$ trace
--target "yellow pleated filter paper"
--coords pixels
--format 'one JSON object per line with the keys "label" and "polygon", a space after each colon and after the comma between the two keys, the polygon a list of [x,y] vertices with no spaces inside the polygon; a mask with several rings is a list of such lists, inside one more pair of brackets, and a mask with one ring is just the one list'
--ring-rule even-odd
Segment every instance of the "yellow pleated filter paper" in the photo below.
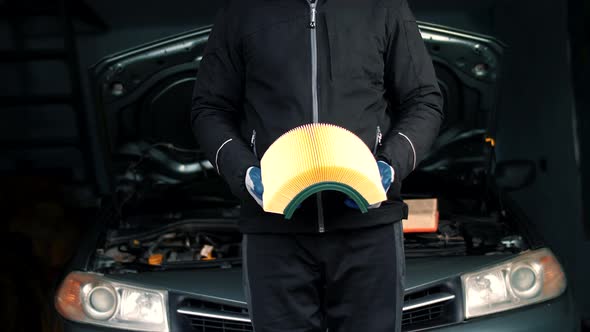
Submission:
{"label": "yellow pleated filter paper", "polygon": [[375,158],[365,143],[353,133],[336,125],[326,124],[309,124],[292,129],[277,139],[268,149],[261,160],[261,172],[264,189],[263,196],[263,209],[268,212],[283,214],[289,220],[297,206],[304,200],[315,193],[326,190],[337,190],[345,193],[356,202],[362,212],[366,212],[368,206],[386,200],[386,195],[381,182],[379,170]]}

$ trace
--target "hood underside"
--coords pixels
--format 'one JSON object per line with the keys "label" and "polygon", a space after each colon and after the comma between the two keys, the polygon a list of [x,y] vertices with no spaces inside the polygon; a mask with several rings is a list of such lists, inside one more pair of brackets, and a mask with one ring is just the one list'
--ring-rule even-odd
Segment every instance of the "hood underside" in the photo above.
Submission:
{"label": "hood underside", "polygon": [[[108,139],[106,150],[110,159],[108,170],[113,177],[136,179],[145,175],[160,183],[180,183],[194,179],[211,169],[194,138],[188,117],[195,78],[210,28],[199,29],[144,45],[104,58],[89,70],[96,93],[98,108],[106,122],[106,131]],[[429,156],[421,163],[419,170],[426,171],[454,168],[479,167],[486,164],[489,151],[484,139],[493,131],[494,105],[503,49],[502,44],[492,38],[420,22],[422,37],[432,57],[444,100],[445,119],[440,134]],[[129,173],[130,160],[146,157],[150,174]]]}

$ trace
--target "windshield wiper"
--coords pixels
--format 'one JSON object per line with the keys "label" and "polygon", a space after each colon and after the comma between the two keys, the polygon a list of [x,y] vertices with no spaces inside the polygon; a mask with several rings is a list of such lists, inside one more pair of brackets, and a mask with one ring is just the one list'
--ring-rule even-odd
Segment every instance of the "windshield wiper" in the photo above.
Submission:
{"label": "windshield wiper", "polygon": [[176,270],[187,269],[204,268],[219,267],[223,269],[241,265],[242,261],[241,257],[236,258],[225,258],[206,261],[190,261],[167,263],[163,264],[159,267],[163,270]]}
{"label": "windshield wiper", "polygon": [[435,257],[458,256],[466,256],[466,247],[459,247],[437,248],[433,248],[411,249],[405,249],[405,254],[406,258],[412,258]]}
{"label": "windshield wiper", "polygon": [[241,258],[228,258],[226,259],[219,259],[208,261],[192,261],[169,263],[165,263],[161,265],[152,265],[140,262],[122,263],[107,268],[109,273],[120,274],[132,273],[157,272],[175,270],[192,270],[196,269],[219,268],[226,269],[241,265],[242,261]]}

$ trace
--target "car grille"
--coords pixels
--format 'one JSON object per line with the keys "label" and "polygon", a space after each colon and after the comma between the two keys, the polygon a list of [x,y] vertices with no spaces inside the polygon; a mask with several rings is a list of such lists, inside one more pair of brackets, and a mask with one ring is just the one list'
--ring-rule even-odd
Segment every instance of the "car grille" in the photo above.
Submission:
{"label": "car grille", "polygon": [[[410,331],[434,327],[451,323],[457,319],[455,295],[440,286],[408,294],[404,298],[404,304],[402,320],[402,331]],[[246,308],[192,299],[185,299],[177,310],[181,320],[196,332],[222,332],[245,331],[253,331]]]}
{"label": "car grille", "polygon": [[253,331],[248,314],[248,310],[245,308],[191,299],[187,299],[177,311],[181,315],[188,320],[194,331],[197,332]]}
{"label": "car grille", "polygon": [[451,323],[454,317],[456,317],[455,295],[438,287],[407,294],[404,299],[404,309],[402,319],[402,330],[407,331],[426,328]]}
{"label": "car grille", "polygon": [[403,313],[402,326],[406,326],[411,325],[423,323],[435,320],[441,318],[444,312],[444,304],[434,304],[418,309]]}
{"label": "car grille", "polygon": [[249,323],[236,323],[225,321],[221,319],[209,319],[203,318],[197,319],[193,317],[191,319],[191,325],[194,331],[203,332],[209,332],[242,331],[253,331],[253,326]]}

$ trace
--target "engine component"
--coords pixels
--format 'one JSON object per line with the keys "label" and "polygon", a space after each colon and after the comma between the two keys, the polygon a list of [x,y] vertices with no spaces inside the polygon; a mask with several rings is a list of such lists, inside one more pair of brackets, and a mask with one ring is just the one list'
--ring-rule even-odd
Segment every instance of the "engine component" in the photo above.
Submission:
{"label": "engine component", "polygon": [[151,254],[148,260],[149,265],[160,265],[162,264],[164,259],[164,255],[160,253],[156,254]]}
{"label": "engine component", "polygon": [[210,245],[204,245],[200,252],[200,259],[203,260],[213,260],[215,259],[212,254],[214,249],[214,247]]}

